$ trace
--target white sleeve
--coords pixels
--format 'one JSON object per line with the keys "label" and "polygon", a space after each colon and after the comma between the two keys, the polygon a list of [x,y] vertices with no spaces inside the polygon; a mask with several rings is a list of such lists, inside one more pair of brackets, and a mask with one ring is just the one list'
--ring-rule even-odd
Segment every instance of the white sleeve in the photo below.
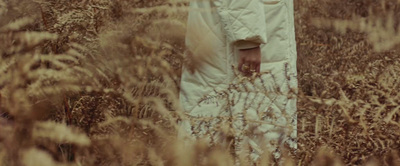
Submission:
{"label": "white sleeve", "polygon": [[229,44],[234,44],[239,43],[242,45],[246,45],[245,47],[250,44],[264,44],[267,42],[266,25],[265,15],[263,5],[259,0],[215,0],[214,3],[216,7],[226,33]]}

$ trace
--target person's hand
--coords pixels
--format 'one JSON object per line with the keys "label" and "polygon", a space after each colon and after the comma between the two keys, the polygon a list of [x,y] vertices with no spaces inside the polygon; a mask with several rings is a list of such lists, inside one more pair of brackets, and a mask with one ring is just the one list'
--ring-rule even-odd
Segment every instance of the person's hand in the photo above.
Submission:
{"label": "person's hand", "polygon": [[256,47],[256,48],[247,49],[243,49],[239,50],[239,63],[238,67],[239,71],[243,73],[246,76],[250,76],[254,73],[258,73],[260,72],[261,56],[261,51],[260,47]]}

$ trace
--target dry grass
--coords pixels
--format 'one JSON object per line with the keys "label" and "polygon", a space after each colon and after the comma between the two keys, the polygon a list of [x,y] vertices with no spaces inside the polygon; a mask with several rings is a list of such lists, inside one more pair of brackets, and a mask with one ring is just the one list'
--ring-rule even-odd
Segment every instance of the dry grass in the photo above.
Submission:
{"label": "dry grass", "polygon": [[[184,42],[185,20],[188,2],[175,0],[166,1],[158,0],[147,1],[97,0],[74,1],[68,0],[0,0],[0,166],[19,165],[215,165],[233,165],[236,157],[245,165],[249,165],[245,154],[236,156],[231,153],[230,143],[209,146],[206,141],[184,141],[176,136],[179,129],[178,122],[187,118],[181,114],[178,98],[181,65],[197,64],[184,59]],[[399,1],[349,0],[342,1],[326,0],[297,0],[295,17],[298,52],[299,89],[298,116],[298,150],[294,153],[284,153],[284,165],[400,165],[399,150],[400,122],[399,115],[399,60],[397,47],[399,43]],[[269,154],[265,152],[257,165],[276,164]],[[227,140],[234,135],[221,126]]]}

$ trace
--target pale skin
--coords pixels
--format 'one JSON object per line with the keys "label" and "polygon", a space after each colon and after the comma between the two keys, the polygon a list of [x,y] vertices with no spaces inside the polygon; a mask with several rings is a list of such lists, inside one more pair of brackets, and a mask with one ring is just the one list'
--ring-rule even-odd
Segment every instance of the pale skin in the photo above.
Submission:
{"label": "pale skin", "polygon": [[261,55],[261,51],[260,47],[254,47],[256,48],[244,49],[239,50],[239,63],[238,68],[240,72],[241,72],[246,76],[250,76],[254,73],[260,73]]}

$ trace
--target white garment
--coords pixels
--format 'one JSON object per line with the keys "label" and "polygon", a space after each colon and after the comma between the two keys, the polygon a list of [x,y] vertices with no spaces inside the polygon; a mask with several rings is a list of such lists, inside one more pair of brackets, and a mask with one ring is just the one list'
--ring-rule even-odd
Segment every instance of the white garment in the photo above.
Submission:
{"label": "white garment", "polygon": [[[293,7],[293,0],[200,0],[190,2],[191,9],[189,13],[186,43],[191,58],[199,59],[199,66],[192,72],[188,68],[184,68],[182,73],[180,98],[181,104],[186,114],[192,117],[196,123],[183,125],[186,130],[196,136],[208,136],[211,142],[218,142],[224,135],[223,129],[232,122],[231,126],[239,145],[243,142],[251,146],[254,151],[266,149],[273,151],[284,142],[288,142],[292,148],[296,148],[297,123],[296,110],[297,77],[296,62],[297,58],[294,28]],[[260,45],[262,50],[261,69],[262,76],[252,83],[240,81],[234,69],[238,67],[238,60],[237,49],[249,48]]]}

